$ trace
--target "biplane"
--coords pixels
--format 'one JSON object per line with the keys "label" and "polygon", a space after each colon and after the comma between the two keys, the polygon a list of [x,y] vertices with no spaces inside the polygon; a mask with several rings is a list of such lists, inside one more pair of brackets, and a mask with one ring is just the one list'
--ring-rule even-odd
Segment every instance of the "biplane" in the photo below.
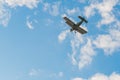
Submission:
{"label": "biplane", "polygon": [[87,31],[81,27],[80,26],[83,22],[88,23],[88,21],[84,18],[80,16],[77,17],[81,19],[81,21],[75,24],[73,21],[66,17],[63,17],[66,22],[71,28],[70,30],[71,32],[75,30],[76,31],[82,34],[88,33],[87,32]]}

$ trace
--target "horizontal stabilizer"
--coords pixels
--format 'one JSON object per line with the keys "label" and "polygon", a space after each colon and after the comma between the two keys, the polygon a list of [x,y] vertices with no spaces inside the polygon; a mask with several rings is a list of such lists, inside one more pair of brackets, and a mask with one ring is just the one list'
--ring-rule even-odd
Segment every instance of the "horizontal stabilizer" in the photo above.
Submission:
{"label": "horizontal stabilizer", "polygon": [[88,21],[82,17],[80,16],[77,17],[79,18],[85,22],[88,23]]}

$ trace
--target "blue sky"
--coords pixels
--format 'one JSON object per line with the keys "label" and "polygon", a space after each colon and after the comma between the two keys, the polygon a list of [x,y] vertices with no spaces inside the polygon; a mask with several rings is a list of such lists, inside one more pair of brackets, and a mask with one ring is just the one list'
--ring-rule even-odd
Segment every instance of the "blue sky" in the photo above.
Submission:
{"label": "blue sky", "polygon": [[[60,0],[4,0],[0,0],[0,80],[120,80],[120,22],[120,1],[118,0]],[[78,17],[79,15],[84,17],[88,20],[88,24],[82,23],[84,24],[80,25],[88,30],[87,34],[82,35],[78,33],[70,32],[70,28],[63,19],[63,15],[68,17],[75,22],[80,21]]]}

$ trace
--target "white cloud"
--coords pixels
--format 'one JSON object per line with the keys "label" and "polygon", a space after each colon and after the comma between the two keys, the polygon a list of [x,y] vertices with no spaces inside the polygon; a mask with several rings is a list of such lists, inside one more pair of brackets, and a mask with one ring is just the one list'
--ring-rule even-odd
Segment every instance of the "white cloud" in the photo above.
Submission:
{"label": "white cloud", "polygon": [[46,24],[44,25],[48,26],[53,23],[55,22],[53,20],[48,18],[47,20],[46,18]]}
{"label": "white cloud", "polygon": [[6,8],[4,5],[4,0],[0,0],[0,24],[4,26],[7,26],[9,20],[11,16],[10,11],[7,9]]}
{"label": "white cloud", "polygon": [[99,48],[100,48],[104,50],[105,54],[109,55],[113,53],[113,52],[119,48],[120,48],[120,44],[119,46],[120,40],[120,30],[112,29],[111,29],[109,33],[110,34],[102,35],[98,35],[98,36],[94,42],[94,43],[98,49]]}
{"label": "white cloud", "polygon": [[92,43],[90,39],[88,39],[87,44],[82,47],[80,53],[80,60],[78,65],[79,67],[79,69],[81,69],[92,62],[92,58],[95,54],[95,50],[93,48]]}
{"label": "white cloud", "polygon": [[87,79],[79,78],[74,78],[71,80],[120,80],[120,74],[114,73],[113,73],[109,76],[99,73],[97,73],[91,77]]}
{"label": "white cloud", "polygon": [[66,14],[62,14],[61,16],[62,18],[68,16]]}
{"label": "white cloud", "polygon": [[[92,62],[93,56],[97,55],[96,54],[96,48],[98,48],[104,50],[104,51],[106,55],[110,55],[114,53],[114,51],[119,50],[120,48],[120,44],[119,46],[120,40],[120,29],[119,24],[120,26],[119,21],[115,26],[114,24],[114,28],[111,29],[111,28],[107,31],[109,31],[108,34],[100,34],[94,39],[93,40],[91,36],[89,37],[85,37],[82,35],[78,33],[77,32],[74,36],[70,36],[72,37],[71,42],[72,53],[70,57],[72,61],[73,66],[74,65],[77,65],[79,68],[80,69],[84,68],[86,66]],[[61,41],[65,40],[67,35],[66,31],[63,31],[59,36],[59,41]]]}
{"label": "white cloud", "polygon": [[63,77],[64,76],[63,72],[59,72],[58,75],[59,77]]}
{"label": "white cloud", "polygon": [[49,75],[51,79],[52,78],[57,78],[55,79],[60,78],[61,78],[65,75],[64,74],[63,72],[60,72],[56,73],[52,73]]}
{"label": "white cloud", "polygon": [[91,80],[109,80],[109,79],[106,75],[98,73],[96,74],[89,79]]}
{"label": "white cloud", "polygon": [[31,76],[38,76],[42,73],[40,69],[31,69],[28,75]]}
{"label": "white cloud", "polygon": [[83,38],[81,34],[77,33],[76,34],[72,40],[71,41],[72,53],[71,57],[72,63],[73,65],[77,65],[78,62],[77,61],[76,57],[77,53],[80,48],[80,44],[84,43],[83,42]]}
{"label": "white cloud", "polygon": [[[92,57],[95,56],[96,53],[93,46],[92,40],[89,38],[86,40],[87,37],[85,37],[82,35],[78,33],[76,33],[73,37],[73,39],[71,41],[72,55],[71,53],[70,57],[72,61],[72,64],[75,65],[77,65],[79,68],[80,69],[84,68],[86,66],[92,62]],[[63,31],[59,36],[59,40],[61,43],[64,39],[65,41],[65,39],[67,35],[67,31]]]}
{"label": "white cloud", "polygon": [[[74,36],[74,37],[71,41],[72,52],[71,57],[71,58],[73,65],[78,65],[79,69],[82,69],[83,68],[92,62],[93,56],[97,55],[96,54],[96,48],[98,48],[104,50],[104,51],[106,55],[110,55],[114,53],[112,52],[116,52],[115,51],[120,49],[120,44],[119,46],[120,40],[120,30],[118,29],[110,29],[108,34],[100,35],[97,36],[99,37],[95,37],[97,38],[93,40],[92,38],[82,36],[79,34],[78,36]],[[87,42],[86,39],[86,37],[87,38]],[[79,52],[80,50],[80,54]]]}
{"label": "white cloud", "polygon": [[32,21],[27,20],[26,24],[28,28],[32,30],[33,29],[35,28],[32,26]]}
{"label": "white cloud", "polygon": [[104,0],[103,3],[102,3],[98,5],[97,4],[97,9],[98,9],[100,14],[101,14],[102,19],[100,23],[99,22],[100,25],[105,24],[109,24],[115,21],[115,18],[113,12],[112,14],[113,7],[117,4],[118,0],[110,0],[112,1],[108,0],[106,1]]}
{"label": "white cloud", "polygon": [[81,3],[85,3],[85,0],[77,0]]}
{"label": "white cloud", "polygon": [[75,79],[71,79],[74,80],[84,80],[81,78],[73,78]]}
{"label": "white cloud", "polygon": [[93,47],[93,44],[91,39],[89,38],[86,40],[87,37],[85,37],[82,35],[78,33],[77,32],[75,36],[74,34],[74,37],[71,41],[72,52],[71,56],[72,64],[74,65],[78,65],[79,69],[82,69],[83,68],[92,62],[92,57],[95,56],[96,53]]}
{"label": "white cloud", "polygon": [[95,5],[93,4],[89,5],[91,6],[85,7],[85,15],[88,19],[91,15],[92,17],[95,13],[94,9],[95,7]]}
{"label": "white cloud", "polygon": [[60,3],[55,3],[55,4],[51,6],[52,11],[51,9],[50,12],[50,14],[54,16],[60,15],[59,14],[59,9]]}
{"label": "white cloud", "polygon": [[68,15],[73,15],[77,13],[80,13],[80,11],[78,7],[72,9],[71,10],[69,9],[66,10]]}
{"label": "white cloud", "polygon": [[46,11],[53,16],[55,16],[59,15],[59,11],[60,5],[62,3],[58,2],[56,2],[52,4],[48,3],[43,3],[44,7],[43,5],[43,10]]}
{"label": "white cloud", "polygon": [[103,0],[103,1],[98,3],[94,3],[90,4],[90,6],[85,7],[85,14],[88,18],[89,17],[96,13],[97,10],[98,12],[102,18],[100,22],[98,23],[98,27],[100,27],[102,25],[107,25],[113,23],[115,21],[115,17],[112,11],[113,11],[113,6],[114,8],[115,4],[116,6],[119,0]]}
{"label": "white cloud", "polygon": [[68,35],[69,31],[70,30],[66,30],[66,31],[61,32],[61,34],[59,34],[58,38],[59,42],[61,42],[65,40],[67,35]]}
{"label": "white cloud", "polygon": [[112,80],[120,80],[120,74],[113,73],[110,77],[109,75],[109,79]]}
{"label": "white cloud", "polygon": [[50,5],[49,3],[44,3],[43,6],[44,4],[43,10],[46,11],[49,9]]}
{"label": "white cloud", "polygon": [[5,0],[5,2],[9,5],[7,6],[14,7],[21,6],[19,7],[25,6],[31,9],[35,8],[36,7],[37,7],[38,2],[39,4],[39,0]]}
{"label": "white cloud", "polygon": [[31,77],[39,77],[53,79],[59,79],[63,77],[64,76],[64,72],[60,71],[61,72],[54,72],[48,71],[41,69],[36,69],[34,68],[30,70],[27,75]]}
{"label": "white cloud", "polygon": [[[25,6],[31,9],[35,8],[36,6],[37,8],[38,3],[42,0],[0,0],[0,24],[4,26],[8,26],[7,25],[9,21],[11,16],[10,11],[8,7],[14,8],[18,6],[23,7],[21,6]],[[31,23],[32,22],[27,22],[27,24],[28,24],[30,28],[32,28]]]}

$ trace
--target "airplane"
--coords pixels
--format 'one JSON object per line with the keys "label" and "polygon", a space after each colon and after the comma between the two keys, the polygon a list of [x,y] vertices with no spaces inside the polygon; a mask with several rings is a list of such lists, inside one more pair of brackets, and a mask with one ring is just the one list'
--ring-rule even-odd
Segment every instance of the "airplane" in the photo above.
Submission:
{"label": "airplane", "polygon": [[76,31],[82,34],[88,33],[87,32],[87,31],[80,27],[79,27],[83,22],[88,23],[88,21],[82,17],[80,16],[77,17],[81,19],[81,21],[76,24],[71,20],[69,18],[65,17],[63,17],[66,22],[71,28],[70,30],[71,32],[75,30]]}

